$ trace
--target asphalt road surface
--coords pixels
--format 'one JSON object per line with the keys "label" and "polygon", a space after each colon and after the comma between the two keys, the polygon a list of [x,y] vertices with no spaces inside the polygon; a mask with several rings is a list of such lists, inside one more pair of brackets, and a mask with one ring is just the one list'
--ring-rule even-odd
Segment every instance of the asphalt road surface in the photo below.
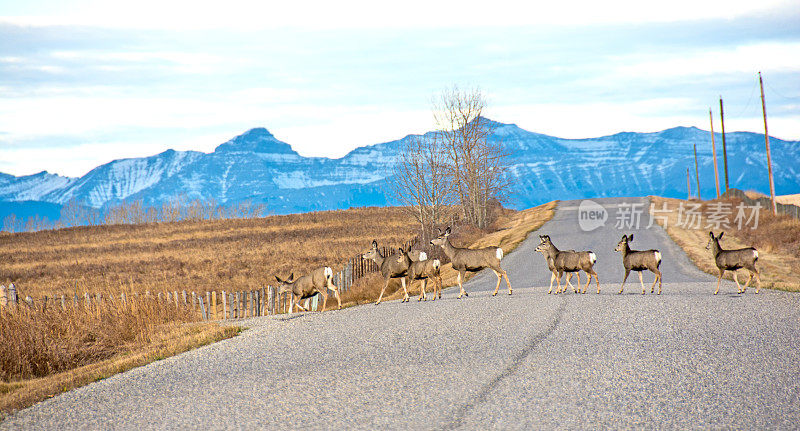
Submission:
{"label": "asphalt road surface", "polygon": [[[47,400],[4,420],[0,429],[174,429],[197,428],[230,429],[273,428],[358,429],[688,428],[795,429],[800,427],[800,295],[768,290],[737,295],[734,283],[725,280],[719,295],[713,296],[715,278],[697,270],[674,243],[642,213],[639,229],[617,230],[617,218],[626,203],[648,203],[640,198],[596,200],[609,212],[606,225],[587,233],[578,228],[577,201],[562,202],[554,218],[503,260],[515,290],[511,297],[502,288],[497,297],[490,297],[496,278],[483,272],[466,284],[470,297],[456,300],[457,289],[448,289],[442,301],[403,304],[395,301],[332,312],[252,319],[243,323],[251,328],[238,337],[147,365]],[[597,254],[602,293],[547,295],[549,277],[543,257],[533,251],[538,242],[537,233],[548,233],[559,248],[590,249]],[[623,273],[620,254],[612,251],[623,233],[634,233],[633,249],[659,248],[663,254],[663,293],[642,295],[637,276],[630,275],[624,295],[617,294]]]}

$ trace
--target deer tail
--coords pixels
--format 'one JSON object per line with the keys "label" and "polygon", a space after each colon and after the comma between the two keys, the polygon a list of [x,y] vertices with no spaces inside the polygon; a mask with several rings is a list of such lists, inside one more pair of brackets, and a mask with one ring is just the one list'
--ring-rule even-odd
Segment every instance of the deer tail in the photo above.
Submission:
{"label": "deer tail", "polygon": [[498,260],[502,260],[502,259],[504,255],[502,248],[500,248],[498,247],[496,251],[496,256]]}

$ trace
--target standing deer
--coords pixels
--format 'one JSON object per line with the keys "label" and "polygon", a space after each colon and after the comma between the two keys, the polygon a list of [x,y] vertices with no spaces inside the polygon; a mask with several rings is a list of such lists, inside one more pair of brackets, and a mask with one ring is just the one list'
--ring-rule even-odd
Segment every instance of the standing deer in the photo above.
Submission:
{"label": "standing deer", "polygon": [[[710,238],[706,248],[712,250],[716,265],[719,271],[718,283],[714,295],[718,294],[721,280],[725,271],[732,271],[737,285],[737,293],[744,293],[750,282],[755,276],[757,284],[756,293],[760,291],[760,274],[755,264],[758,259],[758,251],[753,247],[731,250],[725,250],[720,247],[719,240],[723,237],[724,231],[715,237],[713,232],[709,232]],[[746,268],[749,272],[749,277],[743,288],[739,284],[736,271],[741,268]]]}
{"label": "standing deer", "polygon": [[556,272],[554,268],[554,260],[548,255],[547,250],[537,247],[534,251],[540,252],[544,258],[549,269],[551,273],[550,285],[549,288],[548,293],[552,291],[552,284],[556,278]]}
{"label": "standing deer", "polygon": [[442,247],[444,252],[451,261],[455,270],[459,271],[457,280],[460,290],[459,299],[463,296],[468,296],[463,287],[463,283],[467,271],[474,272],[489,268],[493,270],[497,277],[497,284],[493,296],[495,296],[498,292],[502,277],[504,277],[508,286],[508,294],[512,295],[512,289],[506,271],[501,268],[500,262],[503,257],[503,252],[502,248],[496,247],[489,247],[477,249],[458,248],[453,246],[448,237],[451,233],[451,228],[449,227],[436,238],[430,241],[430,244]]}
{"label": "standing deer", "polygon": [[633,242],[633,233],[628,236],[624,234],[615,249],[615,252],[622,252],[622,260],[625,270],[625,274],[619,294],[623,294],[624,285],[630,271],[637,271],[639,275],[640,281],[642,288],[642,294],[645,294],[645,288],[642,278],[642,271],[646,269],[654,273],[656,277],[651,288],[651,293],[654,292],[655,283],[658,282],[659,286],[658,294],[660,295],[662,284],[662,274],[659,268],[662,259],[662,255],[658,250],[652,249],[644,251],[632,250],[629,246],[629,242]]}
{"label": "standing deer", "polygon": [[376,305],[380,303],[391,278],[400,279],[405,294],[402,302],[406,302],[410,299],[406,286],[406,278],[411,261],[408,257],[406,253],[402,253],[397,259],[389,258],[381,254],[376,240],[373,240],[371,250],[361,256],[365,259],[372,260],[378,265],[380,272],[385,279],[385,283],[377,301]]}
{"label": "standing deer", "polygon": [[275,275],[276,280],[280,283],[278,289],[279,295],[290,291],[292,295],[292,301],[298,307],[304,311],[309,311],[298,303],[302,300],[312,297],[318,293],[323,297],[323,302],[322,311],[325,311],[328,295],[328,289],[333,291],[337,300],[339,309],[341,309],[341,300],[338,287],[334,285],[332,281],[333,273],[332,269],[326,266],[313,270],[310,274],[294,279],[293,272],[286,281]]}
{"label": "standing deer", "polygon": [[441,263],[439,259],[432,259],[428,260],[426,252],[420,252],[419,257],[415,260],[410,258],[410,247],[406,252],[401,248],[399,249],[400,253],[398,260],[404,259],[403,254],[412,261],[409,267],[406,282],[410,291],[414,280],[421,280],[420,295],[417,301],[426,300],[426,291],[428,280],[432,279],[434,285],[433,296],[434,302],[437,298],[437,292],[440,299],[441,297],[441,278],[440,273]]}
{"label": "standing deer", "polygon": [[[547,294],[551,293],[552,287],[552,278],[556,278],[558,285],[557,294],[566,291],[567,286],[572,287],[575,293],[580,293],[580,276],[579,271],[585,271],[588,278],[582,293],[586,293],[593,276],[597,284],[597,293],[600,293],[599,279],[596,272],[592,267],[596,262],[596,255],[591,251],[585,251],[577,252],[573,250],[561,251],[554,245],[548,235],[540,235],[541,243],[537,246],[536,251],[541,252],[548,260],[548,266],[552,263],[551,273],[552,272],[550,288]],[[571,285],[570,281],[572,273],[576,273],[578,280],[578,289]],[[561,289],[560,278],[564,272],[568,273],[563,290]]]}

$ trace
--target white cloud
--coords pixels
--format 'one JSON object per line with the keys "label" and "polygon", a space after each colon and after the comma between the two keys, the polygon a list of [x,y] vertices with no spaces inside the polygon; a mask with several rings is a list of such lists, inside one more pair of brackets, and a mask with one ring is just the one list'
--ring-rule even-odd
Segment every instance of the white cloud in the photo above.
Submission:
{"label": "white cloud", "polygon": [[570,25],[663,22],[717,18],[729,19],[755,13],[794,6],[791,0],[763,0],[756,2],[749,0],[674,0],[667,2],[654,2],[635,0],[532,2],[497,0],[489,7],[485,1],[445,1],[409,0],[400,4],[358,0],[348,0],[336,2],[319,1],[266,2],[254,0],[232,0],[222,4],[217,1],[177,0],[165,2],[160,0],[121,1],[79,0],[60,2],[52,1],[2,7],[0,11],[7,21],[31,25],[83,25],[104,27],[190,29],[222,28],[235,30],[291,27],[308,29],[441,27]]}

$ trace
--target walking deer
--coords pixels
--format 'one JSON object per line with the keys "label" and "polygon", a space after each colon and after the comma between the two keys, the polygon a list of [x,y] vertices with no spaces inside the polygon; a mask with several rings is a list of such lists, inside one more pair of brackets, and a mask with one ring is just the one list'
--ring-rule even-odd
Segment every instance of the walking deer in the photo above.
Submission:
{"label": "walking deer", "polygon": [[[556,294],[566,291],[567,286],[572,287],[575,293],[581,292],[580,287],[580,271],[586,272],[588,278],[586,284],[583,289],[582,293],[586,293],[593,276],[597,284],[597,293],[600,293],[599,279],[596,272],[592,267],[596,262],[596,254],[591,251],[585,251],[577,252],[573,250],[569,250],[561,251],[554,245],[548,235],[540,235],[541,243],[537,246],[536,251],[541,252],[548,260],[548,266],[550,266],[552,260],[551,274],[551,282],[548,294],[552,292],[552,281],[554,277],[557,281],[558,286]],[[572,273],[577,273],[578,285],[577,291],[570,281]],[[560,280],[563,273],[567,273],[565,284],[563,290],[561,289]]]}
{"label": "walking deer", "polygon": [[382,254],[378,248],[377,240],[373,240],[371,250],[362,255],[363,259],[372,260],[378,265],[380,272],[385,279],[385,283],[377,301],[376,305],[380,303],[387,287],[391,279],[400,279],[402,287],[404,291],[404,299],[400,302],[406,302],[410,299],[406,286],[406,278],[411,261],[408,257],[406,253],[402,253],[397,259],[392,258],[388,258]]}
{"label": "walking deer", "polygon": [[624,285],[630,271],[637,271],[639,275],[640,281],[642,288],[642,294],[645,294],[645,288],[642,278],[642,271],[646,269],[654,273],[656,277],[651,288],[651,293],[654,292],[655,283],[658,282],[659,286],[658,294],[660,295],[662,286],[662,274],[659,268],[662,259],[662,255],[658,250],[652,249],[644,251],[632,250],[629,246],[629,242],[633,242],[634,234],[624,235],[615,248],[615,252],[622,252],[622,257],[623,265],[625,269],[625,274],[619,294],[623,294]]}
{"label": "walking deer", "polygon": [[463,282],[467,271],[474,272],[489,268],[493,270],[497,277],[497,284],[493,294],[494,297],[498,292],[502,277],[505,277],[508,288],[508,294],[512,295],[512,289],[506,271],[501,268],[500,263],[503,257],[503,252],[502,248],[496,247],[489,247],[477,249],[471,249],[454,247],[448,238],[451,233],[451,229],[449,226],[442,234],[441,230],[438,237],[430,241],[430,244],[442,247],[444,252],[451,261],[455,270],[459,271],[457,280],[460,290],[459,299],[463,296],[468,296],[463,287]]}
{"label": "walking deer", "polygon": [[[718,294],[722,277],[726,270],[733,272],[734,280],[737,285],[737,293],[744,293],[750,282],[755,276],[757,284],[756,293],[760,291],[760,274],[755,264],[758,259],[758,251],[753,247],[731,250],[725,250],[720,247],[719,240],[723,237],[724,231],[715,237],[713,232],[709,232],[710,238],[706,248],[712,250],[716,265],[719,271],[718,283],[714,295]],[[749,272],[749,277],[743,288],[739,284],[736,271],[741,268],[746,268]]]}
{"label": "walking deer", "polygon": [[432,279],[434,285],[433,296],[434,302],[437,298],[437,292],[440,299],[441,297],[441,278],[440,273],[441,263],[439,259],[428,259],[426,252],[420,252],[417,260],[411,259],[410,248],[406,252],[401,248],[399,249],[400,253],[398,260],[403,259],[404,253],[407,258],[412,261],[409,267],[406,282],[410,291],[415,280],[420,280],[421,283],[418,301],[427,300],[426,295],[426,290],[429,279]]}
{"label": "walking deer", "polygon": [[331,268],[326,266],[313,270],[310,274],[294,279],[293,272],[286,281],[275,275],[276,280],[280,283],[278,289],[279,295],[290,291],[292,295],[292,302],[298,307],[304,311],[309,311],[298,303],[304,299],[310,298],[319,293],[323,299],[323,305],[321,311],[325,311],[328,297],[328,289],[333,291],[337,300],[339,309],[341,309],[341,300],[338,287],[333,284],[332,280],[333,276],[333,272]]}

